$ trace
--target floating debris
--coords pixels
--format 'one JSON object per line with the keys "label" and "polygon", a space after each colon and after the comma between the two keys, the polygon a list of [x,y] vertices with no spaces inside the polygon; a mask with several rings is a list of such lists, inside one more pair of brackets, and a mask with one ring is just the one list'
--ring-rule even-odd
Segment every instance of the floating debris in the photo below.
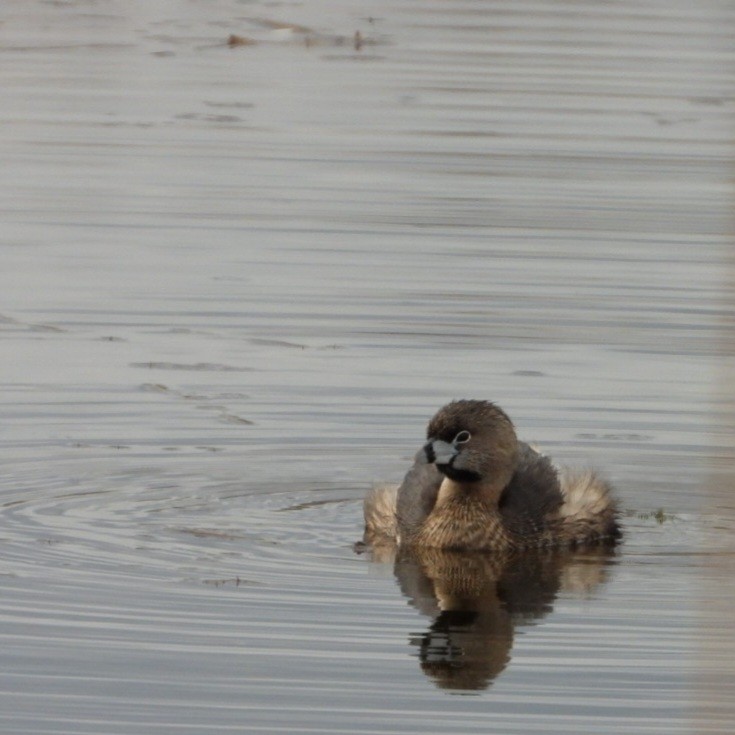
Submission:
{"label": "floating debris", "polygon": [[230,34],[227,41],[227,45],[232,48],[243,46],[248,46],[255,45],[258,43],[252,39],[247,37],[234,34]]}

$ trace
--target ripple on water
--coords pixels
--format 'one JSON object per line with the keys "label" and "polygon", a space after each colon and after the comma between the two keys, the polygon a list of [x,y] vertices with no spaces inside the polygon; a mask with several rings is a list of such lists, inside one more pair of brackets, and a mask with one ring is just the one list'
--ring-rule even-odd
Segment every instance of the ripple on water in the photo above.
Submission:
{"label": "ripple on water", "polygon": [[[539,566],[501,571],[482,560],[479,575],[466,584],[469,561],[438,558],[414,560],[355,553],[353,545],[361,533],[361,486],[249,487],[235,481],[208,483],[194,474],[137,471],[77,482],[72,490],[60,482],[8,494],[0,514],[3,529],[0,616],[6,624],[2,642],[9,665],[1,676],[6,691],[16,691],[29,675],[46,697],[68,696],[70,732],[94,732],[94,703],[107,698],[126,732],[161,732],[187,721],[250,732],[319,729],[343,733],[346,721],[365,733],[371,728],[436,733],[460,722],[464,732],[486,732],[487,717],[510,732],[567,732],[572,718],[583,731],[615,732],[621,723],[655,722],[661,730],[680,722],[682,682],[693,672],[691,644],[685,634],[693,612],[680,606],[680,590],[703,565],[699,517],[630,512],[622,554],[543,559]],[[32,699],[21,700],[11,720],[15,729],[34,718]],[[475,695],[469,700],[441,701],[430,695],[437,690]],[[543,719],[562,713],[563,729],[548,729]],[[311,712],[307,703],[328,701],[333,709]],[[468,616],[462,606],[479,599],[478,610]],[[662,608],[653,620],[649,613],[653,599]],[[615,727],[598,727],[603,714]]]}
{"label": "ripple on water", "polygon": [[[49,566],[71,568],[78,566],[90,573],[103,574],[126,567],[146,579],[173,579],[186,568],[186,578],[191,578],[193,549],[204,573],[207,559],[218,567],[229,558],[233,570],[238,559],[260,560],[271,565],[270,574],[277,573],[278,558],[290,558],[288,566],[292,571],[296,562],[307,563],[307,557],[338,548],[349,550],[359,531],[359,488],[329,487],[308,487],[295,491],[275,487],[250,490],[235,482],[192,488],[193,479],[190,475],[144,478],[139,472],[77,482],[72,490],[62,481],[13,494],[7,492],[1,509],[5,546],[3,561],[6,574],[25,575],[43,571]],[[27,554],[27,543],[37,544],[35,554]]]}
{"label": "ripple on water", "polygon": [[[703,490],[696,464],[732,447],[730,403],[712,400],[711,382],[729,301],[722,265],[731,259],[731,12],[727,3],[573,3],[381,2],[322,3],[147,3],[143,15],[121,0],[22,4],[2,19],[3,123],[14,149],[2,168],[9,202],[4,211],[1,333],[6,346],[3,411],[12,476],[0,478],[0,731],[20,735],[171,735],[224,732],[587,734],[733,732],[720,696],[718,726],[688,727],[700,669],[732,688],[732,570],[717,539],[733,537],[732,513],[698,515]],[[351,550],[360,532],[360,482],[385,469],[386,445],[411,454],[409,435],[460,385],[462,392],[499,399],[546,444],[606,462],[626,499],[641,503],[625,520],[626,541],[610,559],[578,556],[522,569],[454,566],[450,558],[380,560]],[[269,484],[266,479],[304,477],[348,478],[346,484]]]}

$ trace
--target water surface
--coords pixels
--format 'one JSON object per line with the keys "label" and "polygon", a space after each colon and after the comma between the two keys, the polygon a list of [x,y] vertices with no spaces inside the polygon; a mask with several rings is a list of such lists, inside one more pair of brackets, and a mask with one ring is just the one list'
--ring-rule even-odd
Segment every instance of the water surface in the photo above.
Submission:
{"label": "water surface", "polygon": [[[732,322],[732,9],[720,3],[449,3],[207,3],[86,3],[12,3],[0,17],[3,143],[0,308],[4,471],[0,477],[0,731],[11,733],[351,732],[356,733],[730,733],[732,718],[732,404],[724,336]],[[436,407],[453,397],[494,398],[512,415],[520,433],[562,462],[598,465],[614,482],[624,510],[625,543],[612,555],[579,554],[499,569],[487,560],[462,561],[472,612],[445,604],[461,592],[445,582],[453,559],[409,560],[354,550],[361,533],[361,498],[374,482],[400,480]]]}

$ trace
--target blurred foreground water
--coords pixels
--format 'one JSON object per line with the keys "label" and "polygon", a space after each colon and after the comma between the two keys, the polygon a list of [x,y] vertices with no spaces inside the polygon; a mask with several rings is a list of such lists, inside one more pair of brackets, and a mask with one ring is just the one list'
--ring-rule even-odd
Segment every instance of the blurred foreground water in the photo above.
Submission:
{"label": "blurred foreground water", "polygon": [[[349,732],[354,733],[731,733],[733,718],[733,471],[732,316],[733,8],[724,3],[410,2],[203,2],[128,2],[9,3],[0,13],[3,148],[0,313],[4,471],[0,477],[0,731],[11,733]],[[452,397],[493,398],[514,417],[520,434],[563,462],[599,465],[616,485],[625,511],[625,544],[613,555],[577,554],[503,568],[486,559],[398,559],[353,550],[361,532],[361,498],[374,481],[399,481],[434,410]]]}

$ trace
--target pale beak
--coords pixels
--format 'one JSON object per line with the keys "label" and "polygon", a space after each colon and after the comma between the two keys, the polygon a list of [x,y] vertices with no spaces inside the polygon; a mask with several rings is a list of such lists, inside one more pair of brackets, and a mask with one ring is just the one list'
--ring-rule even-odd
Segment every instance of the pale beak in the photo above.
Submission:
{"label": "pale beak", "polygon": [[423,449],[425,455],[428,462],[440,465],[449,465],[459,452],[455,446],[441,440],[432,440],[427,443]]}

